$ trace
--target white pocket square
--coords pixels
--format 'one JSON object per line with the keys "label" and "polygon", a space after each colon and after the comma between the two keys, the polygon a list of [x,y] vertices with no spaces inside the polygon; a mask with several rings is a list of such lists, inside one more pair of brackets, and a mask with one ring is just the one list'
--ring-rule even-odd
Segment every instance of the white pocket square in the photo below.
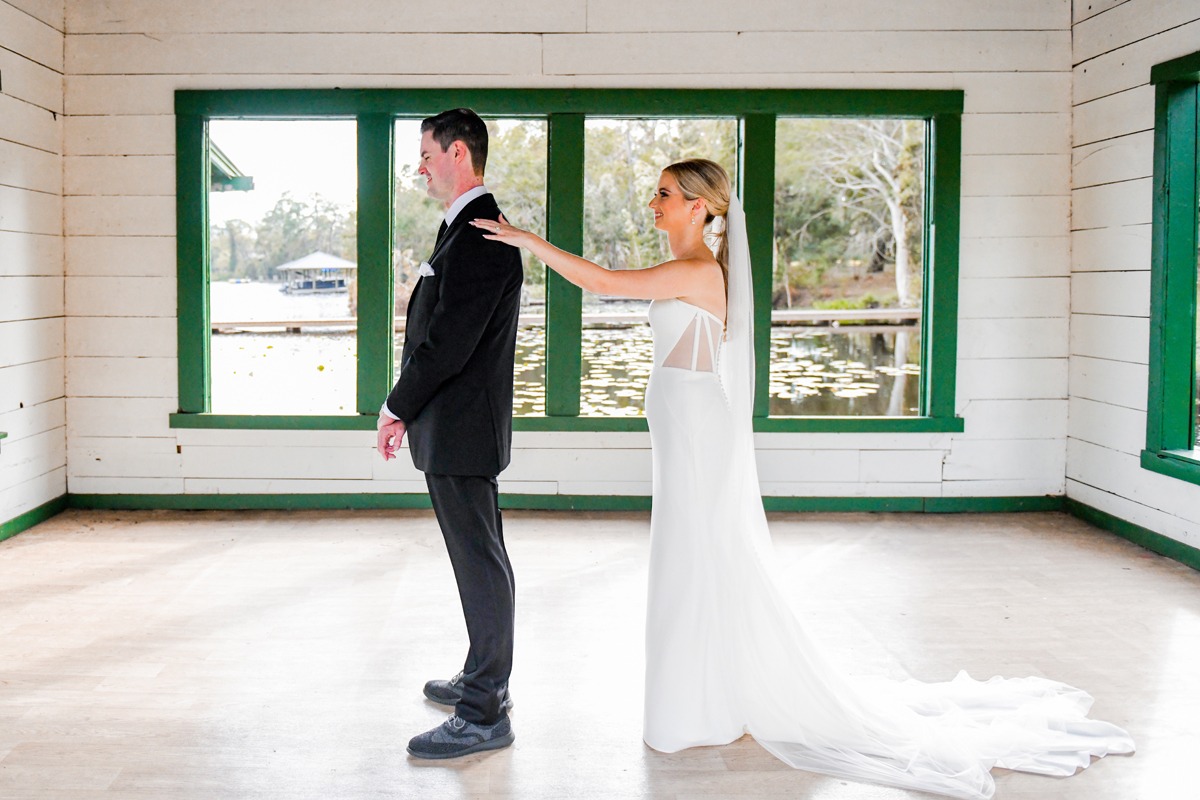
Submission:
{"label": "white pocket square", "polygon": [[435,275],[435,272],[427,262],[421,262],[419,269],[419,276],[424,277],[430,277]]}

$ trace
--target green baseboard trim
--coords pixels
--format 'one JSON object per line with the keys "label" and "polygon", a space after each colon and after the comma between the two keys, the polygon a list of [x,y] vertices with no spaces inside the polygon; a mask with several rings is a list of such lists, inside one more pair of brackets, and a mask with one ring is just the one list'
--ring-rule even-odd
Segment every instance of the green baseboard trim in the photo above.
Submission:
{"label": "green baseboard trim", "polygon": [[647,496],[585,495],[500,494],[500,504],[503,509],[524,510],[616,511],[649,511],[651,507],[651,498]]}
{"label": "green baseboard trim", "polygon": [[[338,493],[334,494],[207,494],[185,495],[150,494],[70,494],[69,505],[73,508],[101,510],[281,510],[321,509],[328,510],[379,509],[427,509],[431,507],[428,495],[423,493],[386,494]],[[650,497],[640,496],[500,494],[500,506],[505,509],[552,510],[644,511],[650,510]]]}
{"label": "green baseboard trim", "polygon": [[1179,562],[1196,570],[1200,570],[1200,550],[1070,498],[1064,498],[1064,510],[1076,517],[1098,527],[1113,533],[1154,552]]}
{"label": "green baseboard trim", "polygon": [[930,513],[997,513],[1062,511],[1064,498],[1061,494],[1040,496],[992,497],[947,497],[925,498],[923,510]]}
{"label": "green baseboard trim", "polygon": [[906,512],[929,513],[996,513],[1057,511],[1062,509],[1063,498],[1058,496],[1001,497],[773,497],[763,497],[766,511],[812,512]]}
{"label": "green baseboard trim", "polygon": [[431,508],[428,494],[372,494],[350,493],[310,494],[247,494],[69,494],[68,499],[71,508],[98,510],[293,510],[314,509],[331,510]]}
{"label": "green baseboard trim", "polygon": [[[387,494],[339,493],[327,494],[69,494],[68,501],[71,508],[113,510],[166,509],[179,510],[399,509],[430,508],[429,497],[423,493]],[[993,513],[1062,510],[1063,498],[1058,496],[957,498],[885,497],[768,497],[763,498],[766,511],[789,512],[874,512]],[[649,496],[517,494],[502,493],[499,504],[505,509],[591,511],[648,511],[652,505]]]}
{"label": "green baseboard trim", "polygon": [[68,507],[67,495],[64,495],[47,502],[6,522],[0,523],[0,542],[25,531],[32,527],[57,515]]}
{"label": "green baseboard trim", "polygon": [[797,497],[763,496],[763,507],[769,512],[919,512],[923,510],[924,498],[910,497]]}
{"label": "green baseboard trim", "polygon": [[[1200,550],[1070,498],[1059,496],[1019,497],[938,498],[822,497],[764,497],[765,510],[789,512],[913,512],[936,513],[998,513],[1064,511],[1082,520],[1192,568],[1200,571]],[[0,541],[10,538],[70,508],[109,510],[288,510],[311,509],[392,509],[430,508],[427,494],[355,494],[199,494],[195,495],[121,494],[70,494],[57,498],[0,525]],[[648,511],[652,504],[648,496],[501,494],[501,508],[533,510]]]}

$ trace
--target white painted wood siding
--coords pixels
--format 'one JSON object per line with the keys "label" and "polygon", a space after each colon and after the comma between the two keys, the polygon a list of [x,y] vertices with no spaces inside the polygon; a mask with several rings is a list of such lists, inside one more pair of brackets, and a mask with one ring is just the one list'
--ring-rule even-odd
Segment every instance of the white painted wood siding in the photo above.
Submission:
{"label": "white painted wood siding", "polygon": [[65,356],[63,267],[62,130],[64,39],[63,1],[0,0],[0,222],[0,429],[9,435],[0,442],[0,524],[65,494],[66,481],[64,361]]}
{"label": "white painted wood siding", "polygon": [[1154,105],[1154,88],[1148,83],[1152,65],[1200,50],[1200,6],[1192,0],[1110,0],[1075,4],[1073,45],[1073,199],[1071,279],[1070,394],[1066,491],[1069,496],[1098,509],[1200,548],[1200,486],[1141,469],[1139,455],[1146,442]]}
{"label": "white painted wood siding", "polygon": [[[957,409],[967,420],[964,434],[764,434],[757,437],[764,489],[769,495],[920,496],[1056,495],[1064,492],[1069,335],[1072,7],[1069,0],[1017,0],[1007,3],[775,0],[756,3],[538,0],[501,10],[484,0],[448,4],[405,4],[402,13],[372,0],[347,0],[332,14],[316,0],[287,3],[107,0],[103,3],[69,3],[66,12],[64,194],[71,491],[83,492],[422,492],[421,479],[404,457],[385,465],[373,454],[371,433],[171,430],[165,416],[175,406],[173,92],[178,88],[483,87],[887,88],[964,90],[961,325]],[[574,494],[648,494],[650,440],[643,434],[517,433],[513,465],[502,478],[506,492]]]}

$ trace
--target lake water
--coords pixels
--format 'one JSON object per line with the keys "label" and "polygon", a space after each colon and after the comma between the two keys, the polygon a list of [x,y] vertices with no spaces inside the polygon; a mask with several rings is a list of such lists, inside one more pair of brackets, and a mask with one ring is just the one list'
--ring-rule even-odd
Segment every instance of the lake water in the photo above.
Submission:
{"label": "lake water", "polygon": [[[816,415],[912,416],[918,414],[920,341],[917,327],[823,328],[775,326],[771,333],[770,412],[773,416]],[[212,400],[214,413],[267,414],[348,414],[356,408],[356,341],[352,330],[334,330],[298,334],[251,332],[213,335],[212,341]],[[626,327],[584,328],[581,413],[585,415],[642,416],[644,392],[653,350],[650,328],[644,323]],[[289,296],[280,292],[274,284],[212,284],[212,319],[218,321],[332,319],[348,317],[348,296],[343,294]],[[545,328],[525,327],[518,332],[514,411],[519,415],[540,415],[545,413]],[[400,333],[396,343],[397,357],[404,342]],[[622,306],[607,306],[604,311],[627,310]]]}
{"label": "lake water", "polygon": [[211,319],[216,322],[231,321],[277,321],[304,319],[337,319],[350,317],[348,293],[311,294],[305,295],[288,294],[280,291],[281,284],[259,283],[233,284],[224,282],[212,282],[210,289]]}
{"label": "lake water", "polygon": [[[772,329],[769,413],[773,416],[831,415],[882,416],[910,416],[918,414],[919,390],[919,328],[853,330],[778,326]],[[580,404],[583,415],[638,416],[644,413],[644,392],[653,353],[652,335],[648,324],[625,328],[592,328],[583,331],[583,363]],[[542,328],[526,328],[519,331],[514,403],[517,413],[544,414],[545,338]]]}

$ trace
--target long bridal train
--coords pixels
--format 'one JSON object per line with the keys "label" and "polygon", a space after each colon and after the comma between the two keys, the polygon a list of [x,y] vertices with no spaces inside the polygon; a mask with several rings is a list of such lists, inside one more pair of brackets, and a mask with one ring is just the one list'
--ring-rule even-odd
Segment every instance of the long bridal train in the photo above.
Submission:
{"label": "long bridal train", "polygon": [[1088,765],[1092,757],[1135,750],[1131,736],[1115,725],[1086,718],[1092,698],[1079,689],[1037,677],[975,681],[964,673],[946,683],[849,679],[831,666],[784,599],[772,570],[772,547],[760,495],[750,426],[753,370],[749,272],[741,210],[731,206],[728,328],[722,345],[722,322],[707,312],[680,300],[654,301],[650,313],[656,352],[645,403],[652,439],[654,493],[647,628],[644,740],[655,749],[671,752],[694,746],[726,744],[749,732],[770,752],[794,767],[837,776],[928,791],[961,798],[990,798],[994,794],[993,766],[1062,777]]}

